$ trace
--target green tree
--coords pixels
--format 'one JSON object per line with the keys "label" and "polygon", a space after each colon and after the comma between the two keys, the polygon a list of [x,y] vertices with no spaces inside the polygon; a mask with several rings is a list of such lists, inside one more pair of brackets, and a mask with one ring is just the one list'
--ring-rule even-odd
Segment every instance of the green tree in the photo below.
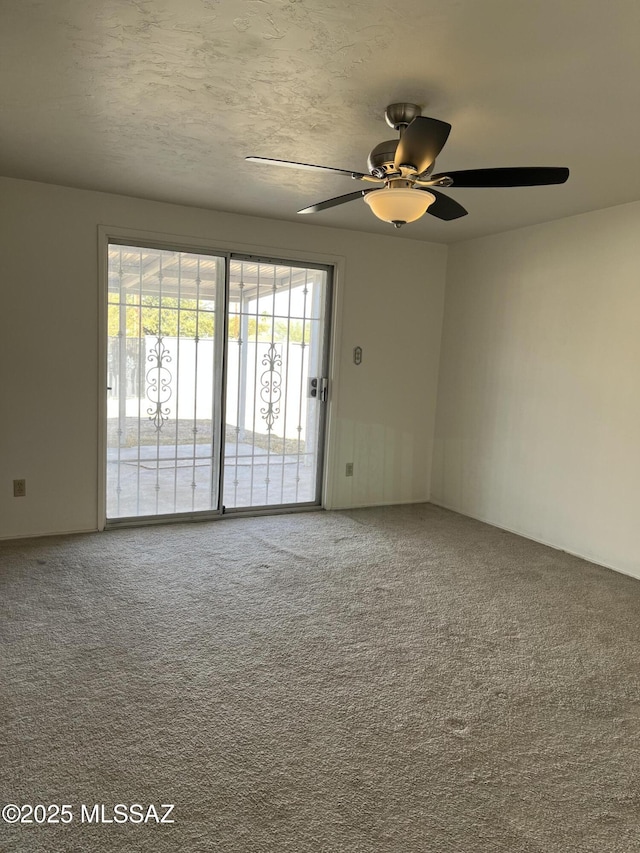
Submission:
{"label": "green tree", "polygon": [[146,335],[193,338],[210,338],[214,336],[215,324],[212,303],[199,303],[193,299],[180,299],[169,297],[163,298],[161,306],[157,297],[144,296],[140,305],[127,298],[127,304],[109,304],[108,309],[108,336],[118,336],[120,329],[120,324],[123,311],[126,336],[132,338]]}
{"label": "green tree", "polygon": [[[127,339],[146,335],[191,338],[213,338],[215,329],[213,303],[169,297],[163,297],[161,306],[157,297],[144,296],[140,305],[134,295],[128,295],[126,304],[113,303],[108,305],[108,333],[111,338],[119,335],[121,316],[123,320]],[[265,311],[259,318],[249,317],[247,324],[247,340],[266,342],[278,342],[303,343],[303,323],[300,319],[284,320],[275,320]],[[240,316],[234,314],[229,318],[228,333],[230,339],[237,340],[240,333]],[[308,345],[310,341],[311,324],[307,322],[304,326],[304,342]]]}

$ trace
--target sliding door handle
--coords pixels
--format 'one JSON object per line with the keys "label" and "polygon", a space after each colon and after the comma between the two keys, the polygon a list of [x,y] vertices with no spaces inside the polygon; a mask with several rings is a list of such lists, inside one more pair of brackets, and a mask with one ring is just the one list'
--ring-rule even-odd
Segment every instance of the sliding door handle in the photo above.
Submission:
{"label": "sliding door handle", "polygon": [[314,377],[309,380],[309,396],[316,399],[321,402],[326,402],[328,395],[328,379],[324,377]]}

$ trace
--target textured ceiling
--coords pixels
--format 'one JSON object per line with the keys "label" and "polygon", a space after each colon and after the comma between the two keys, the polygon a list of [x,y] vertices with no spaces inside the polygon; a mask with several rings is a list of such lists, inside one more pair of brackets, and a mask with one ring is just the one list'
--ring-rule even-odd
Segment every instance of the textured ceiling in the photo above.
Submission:
{"label": "textured ceiling", "polygon": [[[640,199],[640,50],[640,4],[635,0],[411,0],[43,0],[0,0],[0,174],[230,211],[434,241],[455,241]],[[371,147],[395,135],[382,119],[385,106],[394,101],[419,102],[425,114],[451,122],[453,129],[436,170],[523,165],[569,165],[572,174],[566,185],[520,189],[461,189],[447,191],[469,209],[469,216],[447,224],[428,216],[398,232],[377,220],[361,200],[309,217],[295,217],[297,208],[359,188],[348,178],[245,163],[248,154],[363,170]]]}

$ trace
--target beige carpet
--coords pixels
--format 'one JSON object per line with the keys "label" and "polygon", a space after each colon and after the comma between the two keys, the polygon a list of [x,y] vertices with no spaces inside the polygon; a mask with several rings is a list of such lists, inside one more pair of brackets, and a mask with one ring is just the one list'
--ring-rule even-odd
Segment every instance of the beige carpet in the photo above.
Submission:
{"label": "beige carpet", "polygon": [[[229,520],[0,544],[3,745],[0,772],[0,803],[70,804],[72,823],[3,825],[0,829],[0,850],[32,853],[208,851],[294,853],[539,853],[627,853],[640,850],[640,582],[429,505]],[[81,805],[104,804],[107,821],[115,804],[157,805],[175,804],[171,824],[139,823],[82,823]]]}

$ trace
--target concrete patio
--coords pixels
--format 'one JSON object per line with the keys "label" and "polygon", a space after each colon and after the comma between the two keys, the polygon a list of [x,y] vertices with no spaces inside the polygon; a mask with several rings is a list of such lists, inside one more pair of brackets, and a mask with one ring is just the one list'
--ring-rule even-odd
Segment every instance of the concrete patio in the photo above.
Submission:
{"label": "concrete patio", "polygon": [[[215,468],[212,464],[212,443],[180,445],[147,445],[109,449],[107,455],[107,517],[111,519],[145,515],[156,515],[185,512],[208,511],[215,507]],[[272,453],[254,445],[226,442],[225,447],[223,502],[227,508],[253,507],[310,502],[315,501],[316,467],[314,454]]]}

